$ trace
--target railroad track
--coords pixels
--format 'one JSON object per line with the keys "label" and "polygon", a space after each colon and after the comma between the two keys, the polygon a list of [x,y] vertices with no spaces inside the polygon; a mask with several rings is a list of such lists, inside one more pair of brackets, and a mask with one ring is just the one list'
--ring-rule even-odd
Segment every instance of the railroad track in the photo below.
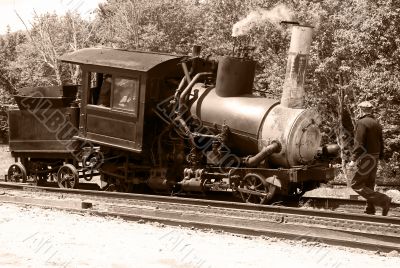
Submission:
{"label": "railroad track", "polygon": [[389,252],[393,250],[400,251],[400,218],[364,215],[358,214],[285,207],[248,204],[243,203],[163,196],[82,190],[38,187],[20,184],[0,183],[0,202],[7,202],[57,208],[77,212],[85,212],[102,216],[115,216],[130,220],[136,220],[155,221],[166,224],[218,230],[235,233],[251,235],[262,235],[289,239],[293,240],[319,242],[327,244],[359,248],[376,251]]}

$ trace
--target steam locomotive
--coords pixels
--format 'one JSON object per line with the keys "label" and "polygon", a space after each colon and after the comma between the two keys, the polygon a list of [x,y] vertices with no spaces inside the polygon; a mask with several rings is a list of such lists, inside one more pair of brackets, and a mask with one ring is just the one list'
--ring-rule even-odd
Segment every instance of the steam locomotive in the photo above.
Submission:
{"label": "steam locomotive", "polygon": [[333,178],[335,173],[330,161],[337,155],[338,146],[321,146],[320,119],[315,111],[304,108],[304,79],[313,28],[296,24],[292,29],[292,34],[284,86],[281,101],[252,95],[256,63],[246,54],[221,57],[218,62],[200,58],[200,47],[194,47],[191,57],[166,54],[103,48],[87,48],[64,55],[60,60],[66,63],[78,64],[82,71],[82,85],[22,89],[15,99],[19,108],[9,112],[10,151],[16,161],[8,170],[8,181],[25,181],[29,176],[39,183],[54,178],[60,187],[75,188],[81,179],[90,180],[98,174],[105,189],[131,192],[147,188],[155,192],[168,193],[206,193],[212,191],[234,192],[245,202],[264,204],[272,202],[277,196],[294,196],[299,195]]}

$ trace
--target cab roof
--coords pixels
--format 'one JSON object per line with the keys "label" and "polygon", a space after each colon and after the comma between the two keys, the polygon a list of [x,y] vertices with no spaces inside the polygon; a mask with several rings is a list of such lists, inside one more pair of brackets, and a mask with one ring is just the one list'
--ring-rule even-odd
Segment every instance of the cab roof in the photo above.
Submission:
{"label": "cab roof", "polygon": [[148,72],[153,68],[163,63],[171,61],[178,61],[184,56],[178,55],[167,54],[148,52],[136,51],[132,51],[120,49],[106,48],[87,48],[65,54],[59,58],[64,62],[85,65],[92,65],[124,69],[143,72]]}

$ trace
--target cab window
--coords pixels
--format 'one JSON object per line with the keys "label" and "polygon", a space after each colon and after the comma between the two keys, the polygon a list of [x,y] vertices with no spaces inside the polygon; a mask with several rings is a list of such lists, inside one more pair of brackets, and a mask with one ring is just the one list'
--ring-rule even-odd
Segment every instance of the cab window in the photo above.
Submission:
{"label": "cab window", "polygon": [[137,102],[139,87],[139,79],[135,78],[126,78],[114,77],[114,83],[112,103],[112,108],[123,110],[132,113],[137,114]]}

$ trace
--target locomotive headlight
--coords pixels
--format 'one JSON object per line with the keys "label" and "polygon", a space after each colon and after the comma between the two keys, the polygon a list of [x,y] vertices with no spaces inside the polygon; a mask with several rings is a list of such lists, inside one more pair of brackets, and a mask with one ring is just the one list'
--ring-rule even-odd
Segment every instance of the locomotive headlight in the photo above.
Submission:
{"label": "locomotive headlight", "polygon": [[319,128],[320,120],[319,116],[314,110],[302,109],[293,109],[277,105],[269,112],[264,121],[259,134],[259,150],[266,146],[271,140],[278,140],[282,145],[282,149],[280,153],[271,155],[270,160],[273,163],[280,166],[287,167],[309,163],[313,161],[318,151],[321,140],[321,136]]}

